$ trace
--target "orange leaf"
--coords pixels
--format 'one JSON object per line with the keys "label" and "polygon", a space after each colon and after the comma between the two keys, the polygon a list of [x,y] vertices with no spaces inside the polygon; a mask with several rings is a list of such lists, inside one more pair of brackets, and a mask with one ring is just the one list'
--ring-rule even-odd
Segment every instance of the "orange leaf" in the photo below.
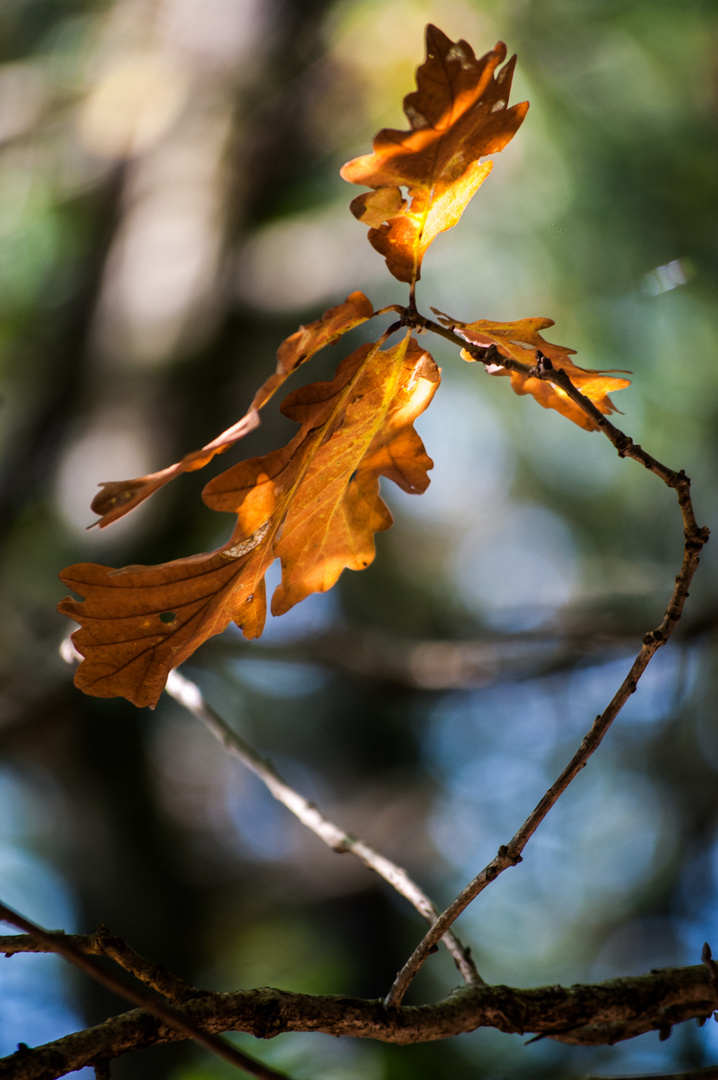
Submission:
{"label": "orange leaf", "polygon": [[76,685],[86,693],[102,697],[123,696],[139,706],[156,704],[170,670],[186,660],[203,641],[220,632],[234,619],[249,639],[262,634],[266,611],[264,575],[277,556],[282,562],[282,580],[272,599],[272,613],[280,615],[310,594],[331,588],[344,568],[363,569],[375,558],[374,533],[388,528],[393,520],[379,493],[379,476],[386,476],[411,493],[426,490],[431,462],[412,424],[433,398],[440,374],[432,358],[409,336],[385,352],[378,343],[364,345],[340,363],[333,381],[316,383],[291,393],[283,403],[282,412],[302,425],[297,435],[283,448],[236,465],[207,484],[202,497],[212,509],[236,513],[237,524],[230,541],[217,551],[151,567],[134,566],[118,570],[86,563],[67,568],[60,578],[86,600],[65,599],[59,610],[82,624],[72,639],[84,659],[75,676]]}
{"label": "orange leaf", "polygon": [[324,347],[335,341],[343,334],[373,316],[372,304],[362,292],[356,290],[341,304],[325,312],[321,318],[298,330],[281,344],[277,352],[277,372],[268,378],[257,392],[247,413],[237,422],[201,449],[187,454],[177,463],[162,470],[129,480],[100,483],[101,490],[92,501],[91,510],[101,515],[96,524],[103,527],[120,518],[178,475],[203,468],[216,455],[224,452],[259,425],[259,411],[286,380],[290,374]]}
{"label": "orange leaf", "polygon": [[[451,42],[437,27],[427,26],[427,60],[417,69],[417,90],[404,99],[404,111],[411,125],[411,131],[384,129],[374,138],[373,153],[349,161],[340,172],[344,179],[376,189],[354,199],[350,207],[356,217],[370,225],[369,241],[385,258],[392,275],[413,285],[419,278],[423,255],[437,234],[455,225],[473,195],[491,170],[492,162],[479,163],[480,157],[501,151],[517,131],[529,107],[527,102],[507,108],[515,60],[515,56],[493,77],[496,69],[506,58],[506,47],[502,42],[478,61],[466,41]],[[401,187],[408,188],[408,200],[403,199]]]}
{"label": "orange leaf", "polygon": [[[618,411],[607,394],[629,386],[631,380],[609,377],[613,372],[579,368],[570,358],[575,350],[547,342],[539,332],[555,324],[552,319],[538,317],[528,318],[508,323],[500,323],[480,320],[470,323],[458,322],[436,312],[443,323],[452,327],[462,337],[473,344],[484,346],[494,344],[500,353],[528,365],[534,365],[536,349],[548,357],[557,370],[563,370],[576,388],[593,402],[600,412],[607,414]],[[497,364],[486,366],[491,375],[510,375],[512,389],[519,395],[530,394],[545,408],[553,408],[585,430],[598,430],[597,424],[559,387],[549,381],[538,379],[517,371],[508,371]],[[469,362],[475,360],[468,351],[462,350],[462,357]]]}

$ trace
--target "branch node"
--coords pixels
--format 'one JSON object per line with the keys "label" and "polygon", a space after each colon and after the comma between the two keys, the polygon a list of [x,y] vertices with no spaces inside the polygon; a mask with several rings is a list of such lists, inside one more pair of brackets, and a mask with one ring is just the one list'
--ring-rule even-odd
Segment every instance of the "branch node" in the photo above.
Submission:
{"label": "branch node", "polygon": [[618,456],[624,458],[634,447],[633,440],[629,437],[621,433],[621,436],[617,438],[614,443],[617,449]]}
{"label": "branch node", "polygon": [[522,856],[519,854],[514,854],[507,845],[501,845],[498,850],[498,856],[502,861],[506,860],[510,865],[515,866],[522,862]]}
{"label": "branch node", "polygon": [[710,945],[706,942],[703,946],[701,954],[701,960],[707,967],[710,973],[710,978],[713,985],[718,992],[718,965],[712,956],[712,951]]}

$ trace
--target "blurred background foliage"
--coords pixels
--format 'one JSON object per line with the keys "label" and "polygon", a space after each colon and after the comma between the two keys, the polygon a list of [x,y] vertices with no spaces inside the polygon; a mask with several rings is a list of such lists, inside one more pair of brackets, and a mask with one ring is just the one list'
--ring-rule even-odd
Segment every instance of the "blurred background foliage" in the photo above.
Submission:
{"label": "blurred background foliage", "polygon": [[[0,14],[0,324],[2,389],[0,488],[0,895],[46,927],[86,932],[102,920],[142,951],[208,989],[259,986],[380,996],[423,931],[417,916],[356,861],[324,850],[168,698],[153,712],[77,693],[57,648],[68,627],[55,612],[62,566],[85,559],[115,565],[158,562],[219,546],[231,529],[198,498],[207,476],[184,476],[106,532],[86,531],[96,483],[157,469],[207,441],[243,413],[283,338],[358,287],[378,305],[405,298],[346,207],[355,194],[337,174],[381,126],[404,126],[400,100],[412,87],[428,20],[483,53],[499,38],[520,55],[512,100],[531,99],[528,118],[456,230],[439,238],[427,258],[418,300],[466,320],[551,316],[550,340],[577,348],[579,365],[632,370],[633,386],[616,397],[622,427],[657,457],[692,476],[699,523],[715,526],[718,483],[717,246],[718,7],[710,0],[76,0],[10,0]],[[261,642],[246,644],[237,630],[207,644],[186,668],[212,704],[330,816],[406,866],[442,906],[513,834],[614,692],[645,631],[659,622],[681,559],[681,527],[673,495],[632,461],[469,364],[440,340],[428,344],[444,371],[444,386],[418,427],[436,464],[428,494],[416,499],[384,485],[397,524],[379,538],[376,564],[271,623]],[[718,947],[718,694],[715,644],[718,562],[709,544],[679,633],[656,658],[604,746],[534,837],[521,867],[498,880],[458,923],[488,981],[520,985],[586,981],[698,961],[704,939]],[[299,1034],[248,1048],[298,1079],[563,1077],[704,1066],[718,1058],[718,1029],[713,1023],[610,1048],[580,1049],[482,1031],[447,1044],[397,1048]],[[18,956],[0,965],[0,1054],[57,1037],[122,1007],[52,958]],[[155,1050],[113,1064],[113,1077],[211,1080],[229,1070],[186,1045]],[[413,1002],[441,997],[458,981],[450,961],[436,955],[412,991]],[[252,457],[285,441],[290,427],[273,405],[239,452]],[[345,345],[314,360],[305,380],[327,377]]]}

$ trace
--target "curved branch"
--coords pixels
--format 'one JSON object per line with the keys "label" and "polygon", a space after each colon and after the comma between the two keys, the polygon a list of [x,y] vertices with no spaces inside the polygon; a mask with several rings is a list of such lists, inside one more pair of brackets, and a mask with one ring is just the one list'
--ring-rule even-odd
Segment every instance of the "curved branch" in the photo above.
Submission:
{"label": "curved branch", "polygon": [[[193,1024],[208,1032],[240,1031],[265,1039],[287,1032],[321,1032],[405,1044],[443,1039],[488,1026],[512,1034],[534,1033],[576,1045],[607,1045],[654,1030],[665,1032],[672,1026],[695,1017],[700,1021],[711,1015],[718,1005],[718,991],[705,964],[688,967],[667,969],[636,977],[613,979],[599,984],[518,989],[502,986],[461,987],[438,1004],[386,1008],[380,1000],[363,1000],[346,996],[301,994],[266,988],[228,993],[206,993],[177,1010]],[[134,1009],[88,1029],[34,1049],[24,1048],[0,1061],[0,1080],[55,1080],[69,1072],[137,1050],[187,1037],[143,1009]]]}
{"label": "curved branch", "polygon": [[[641,648],[627,675],[606,709],[595,721],[566,767],[507,845],[502,845],[495,857],[459,894],[421,941],[396,977],[385,1000],[387,1007],[399,1006],[408,987],[442,936],[471,902],[506,869],[520,862],[526,844],[554,805],[600,744],[613,721],[636,689],[638,682],[657,649],[666,643],[680,619],[692,579],[698,566],[701,551],[709,537],[709,530],[697,525],[690,494],[690,481],[683,471],[675,472],[659,462],[607,420],[589,399],[577,391],[565,371],[554,369],[550,361],[537,350],[536,365],[532,367],[501,355],[501,366],[559,385],[575,403],[595,421],[617,449],[620,456],[633,458],[676,491],[684,528],[684,552],[680,571],[662,621],[659,626],[644,635]],[[466,341],[453,331],[408,310],[403,319],[410,325],[415,321],[466,349]],[[494,346],[485,347],[470,345],[467,350],[482,362],[492,362]]]}

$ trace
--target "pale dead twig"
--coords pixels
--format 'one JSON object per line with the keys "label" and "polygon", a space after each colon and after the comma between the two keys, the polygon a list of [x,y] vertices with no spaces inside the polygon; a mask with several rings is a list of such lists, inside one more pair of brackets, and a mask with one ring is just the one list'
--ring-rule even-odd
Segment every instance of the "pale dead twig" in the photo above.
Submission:
{"label": "pale dead twig", "polygon": [[[231,755],[237,758],[263,782],[272,795],[288,809],[330,848],[337,852],[350,852],[383,878],[401,895],[410,902],[428,923],[434,924],[439,915],[438,909],[403,869],[359,839],[352,836],[327,819],[316,806],[290,786],[267,759],[263,758],[230,727],[227,723],[205,700],[199,687],[176,670],[171,671],[165,690],[188,711],[201,720]],[[467,985],[483,985],[483,981],[477,971],[468,949],[450,931],[438,939],[443,941]]]}
{"label": "pale dead twig", "polygon": [[[429,924],[433,925],[439,916],[439,910],[403,869],[359,839],[342,830],[332,822],[312,803],[290,786],[278,772],[271,762],[261,756],[227,724],[225,720],[207,703],[199,687],[174,668],[167,679],[166,692],[204,724],[230,754],[238,759],[262,781],[273,796],[289,810],[330,848],[338,853],[349,852],[382,877],[401,895],[408,900]],[[441,936],[466,985],[484,985],[468,950],[452,931]],[[65,662],[72,663],[82,658],[68,637],[61,643],[60,652]]]}

